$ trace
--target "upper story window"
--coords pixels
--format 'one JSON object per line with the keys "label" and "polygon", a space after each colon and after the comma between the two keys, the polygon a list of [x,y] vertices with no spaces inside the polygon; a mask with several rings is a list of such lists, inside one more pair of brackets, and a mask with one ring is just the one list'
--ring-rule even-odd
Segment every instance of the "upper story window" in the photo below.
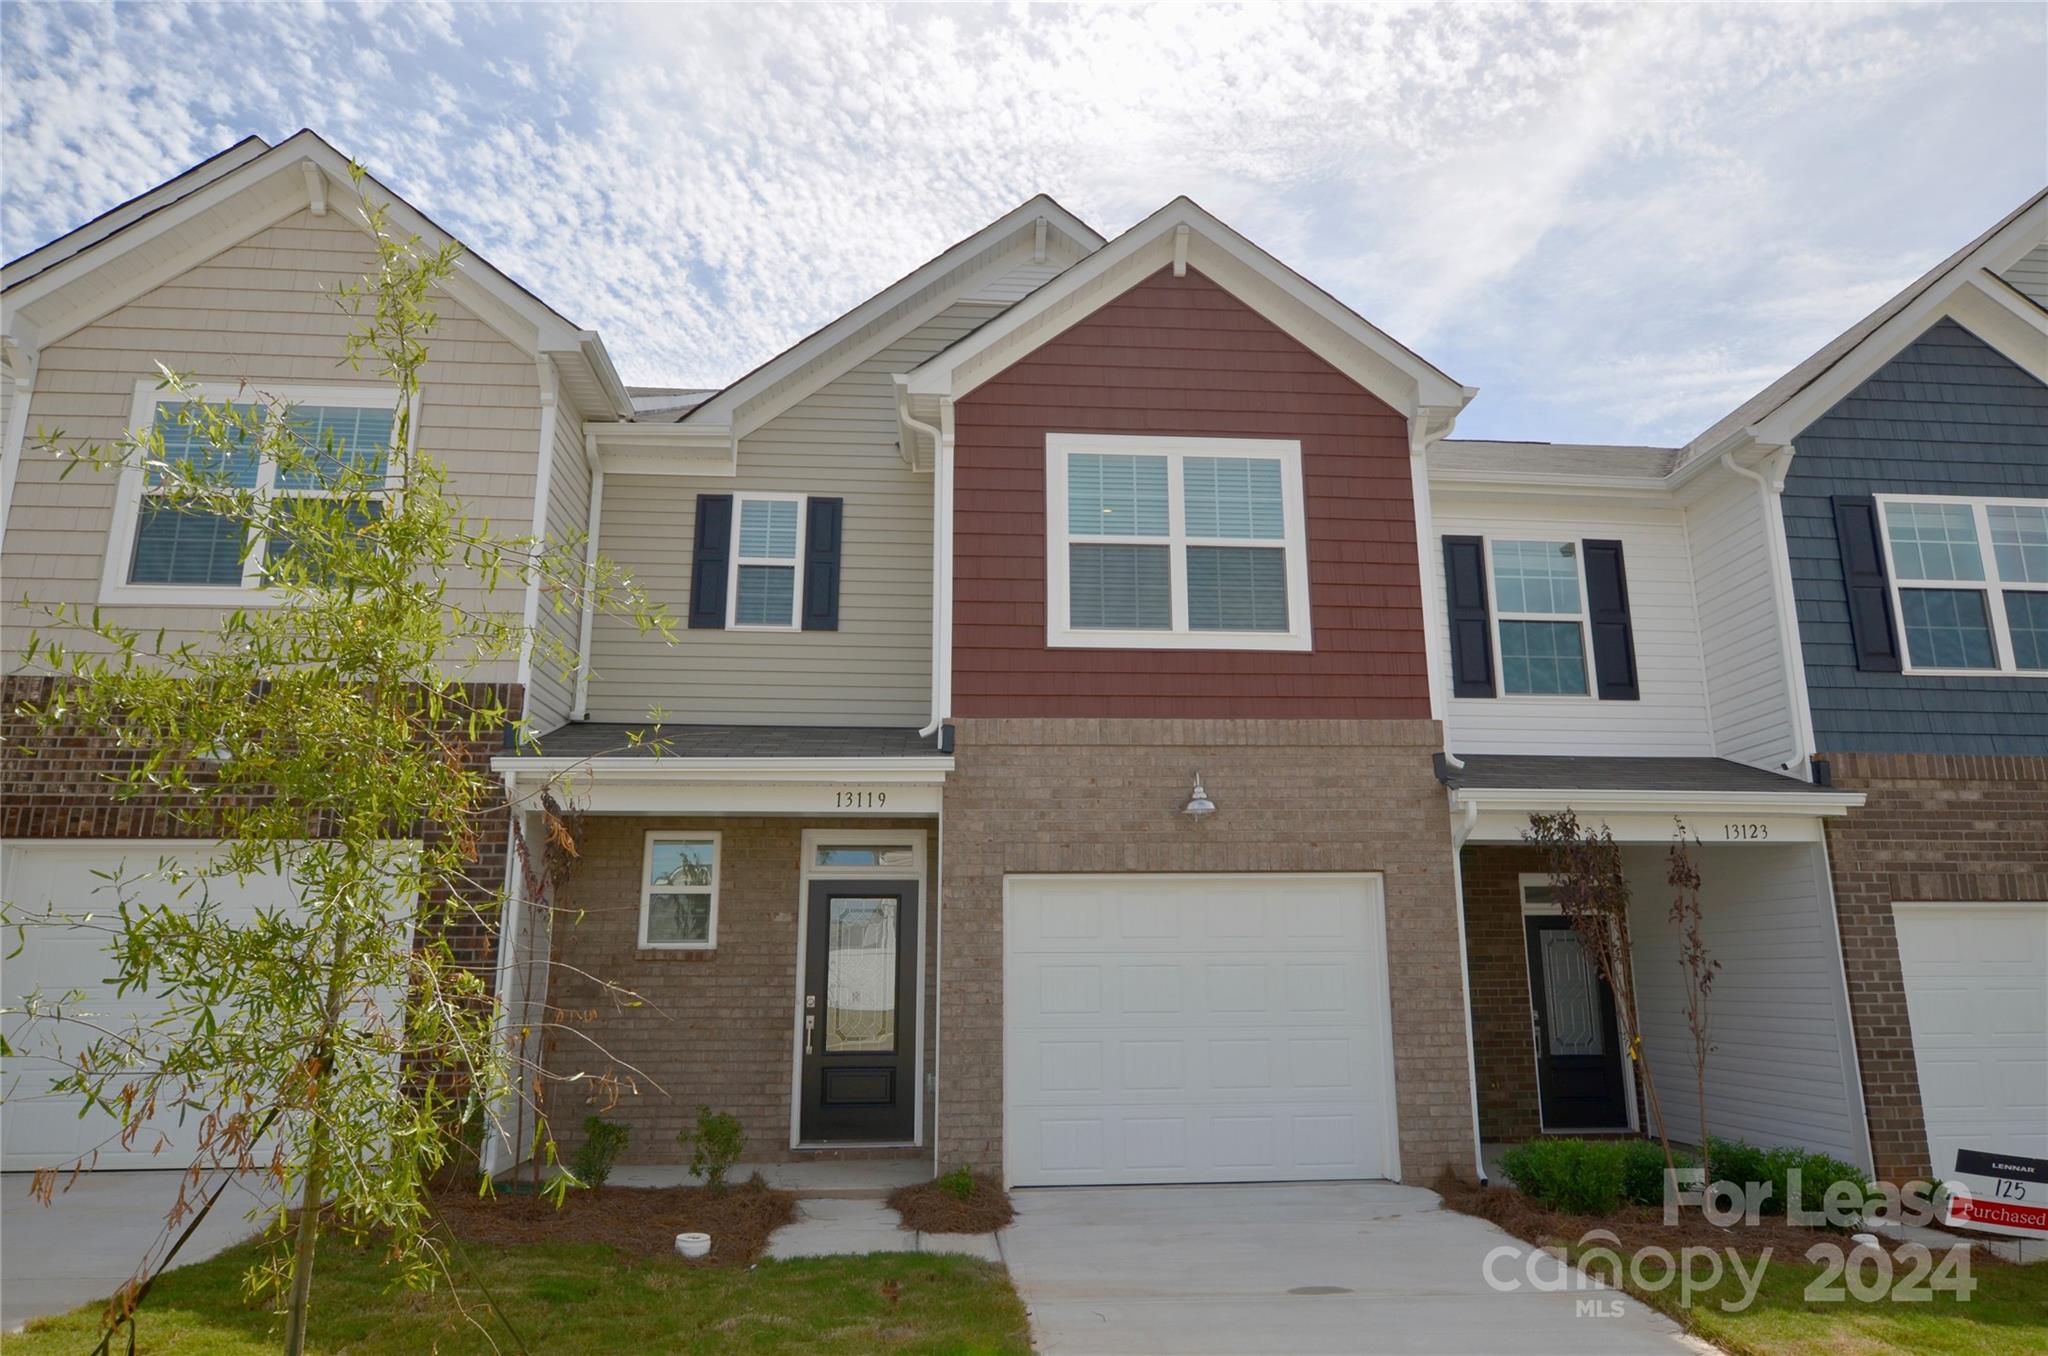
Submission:
{"label": "upper story window", "polygon": [[2048,673],[2048,501],[1878,497],[1896,611],[1905,643],[1906,673]]}
{"label": "upper story window", "polygon": [[1577,542],[1495,540],[1490,545],[1501,662],[1502,691],[1509,695],[1584,695],[1588,692],[1583,598]]}
{"label": "upper story window", "polygon": [[[290,388],[264,392],[280,405],[236,404],[233,408],[247,420],[282,419],[311,458],[310,464],[282,466],[260,455],[253,430],[237,446],[219,449],[179,418],[183,398],[140,383],[132,427],[152,427],[162,438],[164,461],[218,477],[225,484],[279,499],[333,497],[328,488],[343,465],[377,480],[388,474],[396,423],[393,395],[387,390],[356,388]],[[266,566],[291,548],[286,539],[249,543],[244,525],[202,508],[168,503],[161,471],[129,466],[121,475],[101,602],[244,603],[261,600]],[[373,499],[353,511],[366,521],[381,513],[381,503]],[[204,391],[204,398],[217,401],[230,392]]]}
{"label": "upper story window", "polygon": [[740,494],[736,496],[737,534],[731,564],[733,576],[729,593],[732,611],[727,625],[735,628],[794,629],[796,625],[797,576],[804,504],[801,495]]}
{"label": "upper story window", "polygon": [[1056,647],[1307,650],[1311,645],[1299,442],[1294,441],[1052,434],[1047,438],[1048,642]]}

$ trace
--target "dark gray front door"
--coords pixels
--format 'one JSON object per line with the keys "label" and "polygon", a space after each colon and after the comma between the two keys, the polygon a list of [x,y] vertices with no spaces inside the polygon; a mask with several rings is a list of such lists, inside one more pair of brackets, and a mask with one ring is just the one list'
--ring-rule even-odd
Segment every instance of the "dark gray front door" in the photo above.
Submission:
{"label": "dark gray front door", "polygon": [[1613,996],[1585,947],[1564,916],[1536,915],[1525,920],[1543,1128],[1548,1130],[1625,1128],[1628,1122]]}
{"label": "dark gray front door", "polygon": [[915,974],[918,899],[915,881],[818,881],[810,885],[806,922],[806,958],[802,1010],[801,1139],[807,1143],[842,1141],[907,1142],[913,1138],[917,1088]]}

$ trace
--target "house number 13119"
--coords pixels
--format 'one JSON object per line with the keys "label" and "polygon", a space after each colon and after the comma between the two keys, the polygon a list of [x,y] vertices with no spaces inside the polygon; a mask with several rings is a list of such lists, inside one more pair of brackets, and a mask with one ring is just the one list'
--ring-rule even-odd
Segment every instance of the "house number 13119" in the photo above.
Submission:
{"label": "house number 13119", "polygon": [[868,790],[835,791],[835,808],[844,809],[878,809],[886,806],[887,793],[882,791]]}

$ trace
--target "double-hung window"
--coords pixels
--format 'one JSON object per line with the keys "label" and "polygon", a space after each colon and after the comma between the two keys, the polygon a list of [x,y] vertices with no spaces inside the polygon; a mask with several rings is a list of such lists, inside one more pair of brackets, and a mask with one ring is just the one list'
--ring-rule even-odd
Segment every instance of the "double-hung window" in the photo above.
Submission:
{"label": "double-hung window", "polygon": [[1578,542],[1495,540],[1489,541],[1503,692],[1510,695],[1585,695],[1588,691],[1584,625],[1585,613]]}
{"label": "double-hung window", "polygon": [[[230,401],[248,428],[234,446],[216,447],[180,417],[183,399],[146,382],[138,384],[132,427],[153,429],[161,438],[164,463],[190,468],[220,484],[274,500],[334,498],[332,487],[343,465],[376,482],[389,475],[395,428],[394,396],[389,390],[341,387],[265,389],[261,403],[239,399],[235,389],[203,389],[197,394],[210,402]],[[286,535],[251,544],[242,524],[198,506],[172,504],[164,491],[164,470],[132,466],[123,471],[101,594],[101,602],[244,603],[263,601],[266,567],[291,549]],[[261,454],[255,424],[283,419],[303,454],[284,467]],[[381,514],[381,501],[370,498],[355,505],[350,516],[367,522]]]}
{"label": "double-hung window", "polygon": [[727,591],[731,610],[727,623],[730,628],[788,630],[797,627],[798,579],[806,503],[801,495],[740,494],[735,497],[736,531],[730,565],[732,573]]}
{"label": "double-hung window", "polygon": [[2048,673],[2048,501],[1877,497],[1896,611],[1905,643],[1907,673]]}
{"label": "double-hung window", "polygon": [[1311,642],[1299,443],[1293,441],[1054,434],[1047,445],[1048,641],[1054,647],[1307,650]]}
{"label": "double-hung window", "polygon": [[646,836],[639,928],[639,947],[658,949],[708,950],[716,947],[720,834],[716,832],[650,832]]}

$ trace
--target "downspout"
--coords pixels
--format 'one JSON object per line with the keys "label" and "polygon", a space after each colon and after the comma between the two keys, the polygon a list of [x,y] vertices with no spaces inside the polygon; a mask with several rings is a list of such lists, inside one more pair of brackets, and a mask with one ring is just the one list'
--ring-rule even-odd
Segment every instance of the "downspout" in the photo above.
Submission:
{"label": "downspout", "polygon": [[1453,414],[1439,430],[1431,431],[1431,410],[1425,407],[1409,418],[1413,513],[1417,535],[1419,582],[1422,591],[1425,628],[1425,660],[1432,718],[1442,725],[1442,755],[1453,770],[1465,766],[1449,746],[1446,657],[1443,653],[1447,621],[1431,545],[1435,540],[1432,499],[1427,477],[1427,447],[1448,434],[1456,418]]}
{"label": "downspout", "polygon": [[1783,444],[1773,454],[1769,476],[1740,464],[1730,451],[1719,456],[1721,466],[1757,484],[1776,605],[1779,638],[1794,747],[1789,761],[1779,770],[1797,773],[1801,780],[1812,781],[1811,756],[1816,748],[1807,696],[1782,512],[1782,492],[1785,474],[1793,455],[1793,447]]}
{"label": "downspout", "polygon": [[1453,858],[1454,910],[1463,1002],[1462,1007],[1468,1062],[1468,1094],[1476,1178],[1482,1186],[1487,1185],[1488,1177],[1480,1127],[1476,1051],[1471,1002],[1471,988],[1462,876],[1462,849],[1476,827],[1479,807],[1475,801],[1463,805],[1463,820],[1453,825]]}
{"label": "downspout", "polygon": [[581,610],[577,675],[572,720],[581,722],[587,719],[591,652],[594,618],[604,474],[602,463],[593,459],[590,469],[591,483],[587,513],[584,571],[584,593]]}
{"label": "downspout", "polygon": [[[534,503],[530,536],[537,544],[544,539],[552,487],[555,433],[558,415],[558,384],[552,360],[544,355],[535,360],[540,410],[537,465],[534,486]],[[539,619],[541,579],[537,570],[529,565],[522,614],[522,632],[516,679],[521,689],[520,719],[523,723],[531,714],[535,632]],[[530,728],[522,729],[522,743],[532,738],[534,733]]]}
{"label": "downspout", "polygon": [[[519,816],[516,773],[508,770],[501,775],[508,812],[508,836],[505,893],[501,906],[493,996],[497,1007],[497,1048],[509,1052],[513,1031],[512,996],[514,961],[519,940],[520,902],[524,888],[524,875],[519,846]],[[518,1146],[510,1141],[514,1131],[487,1111],[487,1118],[498,1122],[488,1126],[481,1154],[480,1170],[486,1178],[493,1178],[501,1169],[518,1165]],[[516,1101],[510,1110],[516,1125],[518,1117]],[[525,1081],[515,1073],[515,1089]],[[510,1159],[501,1165],[500,1158]]]}
{"label": "downspout", "polygon": [[942,639],[949,627],[948,593],[949,559],[948,543],[950,471],[940,428],[916,418],[910,411],[908,393],[898,386],[898,415],[903,424],[931,439],[934,453],[934,500],[932,598],[933,628],[932,640],[931,721],[917,733],[925,738],[935,734],[944,722],[943,673],[946,649]]}

